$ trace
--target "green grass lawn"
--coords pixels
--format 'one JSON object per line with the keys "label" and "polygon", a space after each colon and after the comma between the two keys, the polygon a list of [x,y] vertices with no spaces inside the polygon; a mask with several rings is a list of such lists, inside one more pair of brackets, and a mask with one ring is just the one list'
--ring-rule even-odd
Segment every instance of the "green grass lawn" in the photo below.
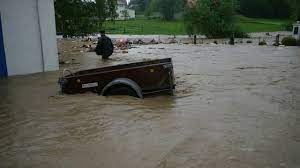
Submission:
{"label": "green grass lawn", "polygon": [[269,32],[280,31],[284,31],[285,29],[286,28],[282,25],[285,23],[289,21],[287,20],[270,19],[252,18],[248,18],[243,16],[239,16],[237,17],[239,21],[238,22],[239,27],[244,31],[248,33],[255,32]]}
{"label": "green grass lawn", "polygon": [[[105,23],[105,27],[108,33],[113,34],[133,34],[140,35],[145,34],[143,35],[155,34],[178,35],[182,35],[186,34],[184,25],[182,21],[164,21],[157,19],[153,20],[149,20],[142,17],[140,17],[134,20],[122,21],[116,21],[114,22],[108,21]],[[242,16],[237,16],[238,20],[239,20],[238,24],[242,30],[248,33],[253,32],[266,32],[283,31],[284,27],[283,24],[287,21],[285,20],[269,19],[265,19],[249,18]]]}
{"label": "green grass lawn", "polygon": [[138,19],[125,21],[119,21],[111,22],[109,21],[105,23],[105,28],[109,33],[116,34],[135,34],[139,35],[143,34],[147,35],[148,34],[166,34],[171,35],[186,34],[184,26],[182,22],[180,21],[164,21],[156,19],[157,20],[149,20],[141,18]]}

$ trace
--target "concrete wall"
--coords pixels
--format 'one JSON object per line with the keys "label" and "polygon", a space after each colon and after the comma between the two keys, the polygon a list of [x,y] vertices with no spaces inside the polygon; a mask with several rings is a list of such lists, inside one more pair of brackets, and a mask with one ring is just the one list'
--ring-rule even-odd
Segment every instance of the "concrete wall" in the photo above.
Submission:
{"label": "concrete wall", "polygon": [[[293,35],[296,39],[300,40],[300,21],[296,22],[298,23],[293,24]],[[296,27],[298,29],[298,33],[296,35],[295,32]]]}
{"label": "concrete wall", "polygon": [[2,19],[2,23],[4,40],[4,45],[6,56],[8,75],[12,75],[27,74],[46,71],[49,70],[55,70],[59,68],[58,61],[56,39],[55,20],[53,4],[53,0],[0,0],[0,10]]}

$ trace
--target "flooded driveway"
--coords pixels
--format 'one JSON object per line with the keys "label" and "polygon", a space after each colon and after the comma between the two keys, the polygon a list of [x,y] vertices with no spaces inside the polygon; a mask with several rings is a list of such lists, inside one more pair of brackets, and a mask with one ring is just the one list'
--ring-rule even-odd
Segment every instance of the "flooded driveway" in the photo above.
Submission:
{"label": "flooded driveway", "polygon": [[109,61],[103,62],[93,53],[81,52],[82,48],[72,47],[74,42],[69,41],[61,49],[61,59],[68,62],[60,67],[75,70],[98,67],[158,58],[173,57],[177,86],[175,96],[156,96],[140,99],[119,96],[115,97],[104,97],[91,93],[75,95],[59,95],[57,81],[60,72],[53,72],[14,77],[0,81],[0,167],[64,167],[135,168],[139,167],[148,168],[279,168],[300,168],[300,48],[294,47],[262,47],[251,44],[242,44],[234,46],[205,44],[200,46],[171,44],[148,45],[130,49],[128,53],[123,54],[119,50]]}

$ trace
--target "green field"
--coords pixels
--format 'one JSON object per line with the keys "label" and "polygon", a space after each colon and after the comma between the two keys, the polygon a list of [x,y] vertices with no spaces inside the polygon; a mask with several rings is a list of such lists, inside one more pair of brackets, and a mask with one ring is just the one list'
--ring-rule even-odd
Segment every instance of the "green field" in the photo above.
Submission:
{"label": "green field", "polygon": [[248,18],[243,16],[238,16],[238,20],[239,20],[238,24],[240,28],[244,31],[248,33],[255,32],[269,32],[280,31],[284,31],[285,29],[284,24],[289,21],[287,20],[269,19],[252,18]]}
{"label": "green field", "polygon": [[105,24],[105,28],[109,33],[116,34],[134,34],[138,35],[145,34],[145,35],[150,34],[168,34],[172,35],[185,34],[185,29],[183,23],[180,21],[164,21],[156,19],[157,20],[150,20],[139,18],[139,19],[124,21],[106,22]]}
{"label": "green field", "polygon": [[[122,21],[114,21],[116,22],[107,21],[105,24],[105,28],[109,34],[134,34],[139,35],[156,34],[177,35],[181,35],[186,34],[183,22],[179,20],[177,21],[163,21],[158,19],[150,20],[146,19],[142,17],[140,17],[134,20]],[[288,20],[266,19],[249,18],[242,16],[238,16],[238,24],[241,29],[247,33],[256,32],[268,32],[281,31],[285,30],[283,24]]]}

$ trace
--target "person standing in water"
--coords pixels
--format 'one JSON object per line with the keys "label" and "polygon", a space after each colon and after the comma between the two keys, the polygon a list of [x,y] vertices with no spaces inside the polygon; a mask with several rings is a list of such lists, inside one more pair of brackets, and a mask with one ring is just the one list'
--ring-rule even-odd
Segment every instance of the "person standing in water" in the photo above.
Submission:
{"label": "person standing in water", "polygon": [[101,33],[101,37],[99,39],[98,37],[98,42],[97,46],[95,50],[97,55],[101,55],[102,57],[102,59],[108,59],[112,54],[114,50],[114,47],[112,42],[110,38],[105,35],[105,31],[103,30],[99,33]]}

